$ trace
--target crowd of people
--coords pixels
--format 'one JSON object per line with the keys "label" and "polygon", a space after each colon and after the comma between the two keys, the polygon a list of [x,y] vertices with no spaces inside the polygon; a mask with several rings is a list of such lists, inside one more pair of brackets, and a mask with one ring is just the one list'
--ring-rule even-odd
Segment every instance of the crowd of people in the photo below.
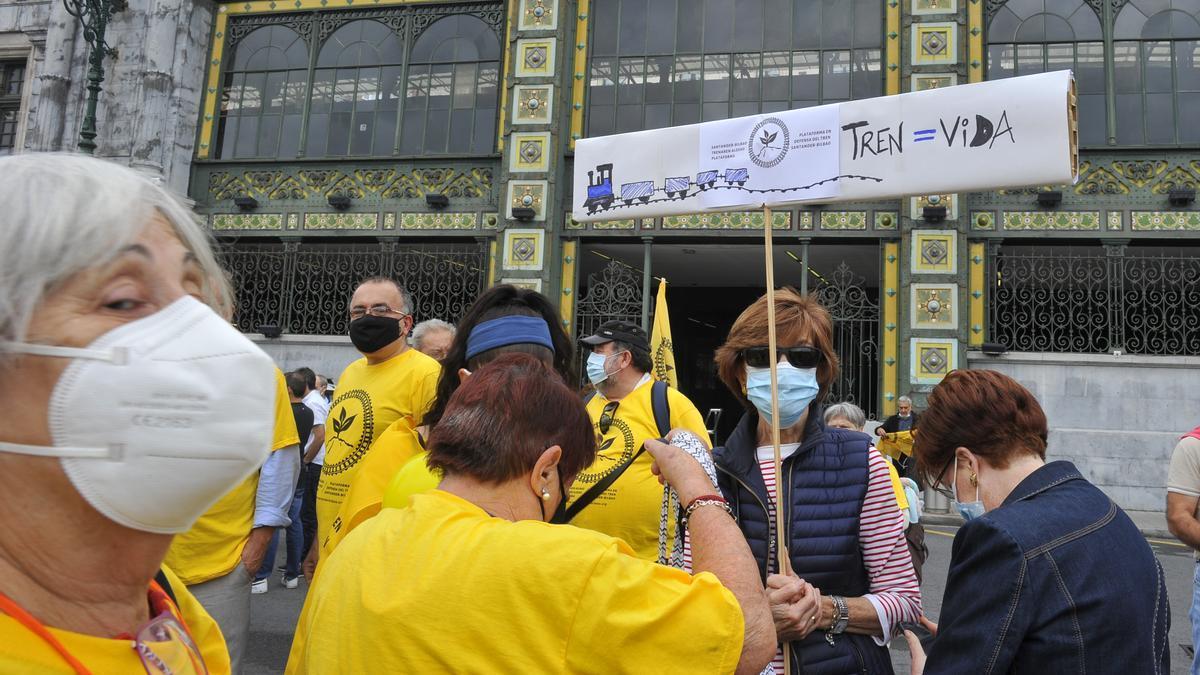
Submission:
{"label": "crowd of people", "polygon": [[[280,539],[287,545],[281,587],[309,584],[288,659],[287,672],[535,672],[892,673],[888,644],[904,634],[915,673],[1078,672],[1167,673],[1170,615],[1162,569],[1130,518],[1067,461],[1046,461],[1048,423],[1036,398],[1016,381],[993,370],[955,370],[934,388],[919,419],[907,398],[875,437],[858,407],[827,400],[838,370],[830,316],[815,298],[782,288],[773,294],[777,349],[770,350],[767,295],[742,310],[716,354],[715,372],[745,410],[734,432],[716,448],[695,406],[679,391],[655,380],[647,335],[639,325],[613,320],[573,342],[552,302],[535,291],[501,284],[482,293],[455,326],[434,320],[414,324],[414,301],[399,279],[363,279],[347,301],[348,335],[360,357],[333,380],[302,367],[285,374],[232,324],[232,292],[205,233],[180,202],[134,171],[82,156],[31,154],[0,159],[6,186],[0,201],[0,369],[22,385],[0,395],[0,673],[238,673],[249,644],[250,595],[269,589]],[[919,573],[924,557],[918,485],[946,491],[966,522],[956,536],[938,624],[923,615]],[[1185,542],[1197,541],[1197,431],[1173,474],[1171,512]],[[913,458],[893,464],[875,444],[906,433]],[[573,386],[584,363],[590,392]],[[918,625],[935,635],[927,644],[915,637]],[[683,541],[682,556],[667,555],[672,540]]]}

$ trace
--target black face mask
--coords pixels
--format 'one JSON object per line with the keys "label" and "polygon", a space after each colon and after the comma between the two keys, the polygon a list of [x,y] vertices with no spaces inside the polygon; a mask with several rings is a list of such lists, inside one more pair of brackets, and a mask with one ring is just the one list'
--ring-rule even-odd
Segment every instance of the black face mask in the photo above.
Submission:
{"label": "black face mask", "polygon": [[349,327],[349,336],[354,346],[359,352],[367,354],[376,352],[399,339],[401,335],[401,319],[368,315],[350,322]]}

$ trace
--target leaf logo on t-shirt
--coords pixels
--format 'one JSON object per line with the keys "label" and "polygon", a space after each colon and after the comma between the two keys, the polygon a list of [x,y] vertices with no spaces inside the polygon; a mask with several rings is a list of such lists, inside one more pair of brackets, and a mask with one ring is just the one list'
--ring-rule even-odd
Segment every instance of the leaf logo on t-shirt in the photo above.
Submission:
{"label": "leaf logo on t-shirt", "polygon": [[606,450],[611,447],[616,439],[613,436],[612,438],[604,439],[601,443],[597,449],[597,452],[602,452]]}
{"label": "leaf logo on t-shirt", "polygon": [[357,416],[353,415],[348,416],[345,407],[340,412],[339,417],[333,421],[333,427],[336,436],[350,428]]}

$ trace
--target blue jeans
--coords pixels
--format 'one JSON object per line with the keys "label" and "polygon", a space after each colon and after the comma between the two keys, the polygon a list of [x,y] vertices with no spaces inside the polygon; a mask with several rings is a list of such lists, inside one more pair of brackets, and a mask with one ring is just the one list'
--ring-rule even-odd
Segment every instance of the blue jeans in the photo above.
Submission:
{"label": "blue jeans", "polygon": [[[286,564],[285,577],[292,578],[300,576],[304,553],[303,546],[303,526],[300,516],[303,500],[303,492],[301,489],[294,497],[288,513],[291,522],[286,529]],[[260,581],[269,577],[275,564],[281,528],[277,528],[272,538],[262,564],[255,577],[255,581]]]}
{"label": "blue jeans", "polygon": [[1194,577],[1194,581],[1193,598],[1189,613],[1189,617],[1192,628],[1192,635],[1193,645],[1196,651],[1191,666],[1190,671],[1191,675],[1200,675],[1200,562],[1197,562]]}

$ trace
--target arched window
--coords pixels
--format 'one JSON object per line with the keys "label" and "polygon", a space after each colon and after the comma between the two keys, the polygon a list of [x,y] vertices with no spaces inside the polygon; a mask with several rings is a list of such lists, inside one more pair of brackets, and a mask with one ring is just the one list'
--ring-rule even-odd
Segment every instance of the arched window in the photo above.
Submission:
{"label": "arched window", "polygon": [[404,48],[400,37],[385,24],[372,20],[350,21],[336,30],[320,48],[315,71],[308,133],[307,152],[308,156],[348,156],[391,155],[395,147],[404,55]]}
{"label": "arched window", "polygon": [[593,136],[706,121],[881,95],[883,90],[882,57],[883,31],[883,0],[603,0],[591,6],[592,33],[588,102],[588,136]]}
{"label": "arched window", "polygon": [[1123,145],[1194,145],[1200,142],[1200,125],[1196,124],[1200,101],[1200,0],[1130,0],[1117,16],[1114,27],[1115,94],[1117,141]]}
{"label": "arched window", "polygon": [[308,93],[308,46],[294,30],[281,24],[254,29],[238,43],[232,63],[224,78],[217,146],[221,158],[294,158],[298,153],[304,103]]}
{"label": "arched window", "polygon": [[1103,145],[1106,141],[1106,122],[1104,48],[1101,23],[1095,11],[1083,0],[1009,0],[996,11],[988,25],[988,78],[994,79],[1067,69],[1074,70],[1079,100],[1079,136],[1081,145]]}
{"label": "arched window", "polygon": [[499,78],[500,45],[495,32],[480,19],[469,15],[458,15],[439,19],[428,26],[416,39],[410,57],[400,150],[402,154],[490,153],[494,146]]}

